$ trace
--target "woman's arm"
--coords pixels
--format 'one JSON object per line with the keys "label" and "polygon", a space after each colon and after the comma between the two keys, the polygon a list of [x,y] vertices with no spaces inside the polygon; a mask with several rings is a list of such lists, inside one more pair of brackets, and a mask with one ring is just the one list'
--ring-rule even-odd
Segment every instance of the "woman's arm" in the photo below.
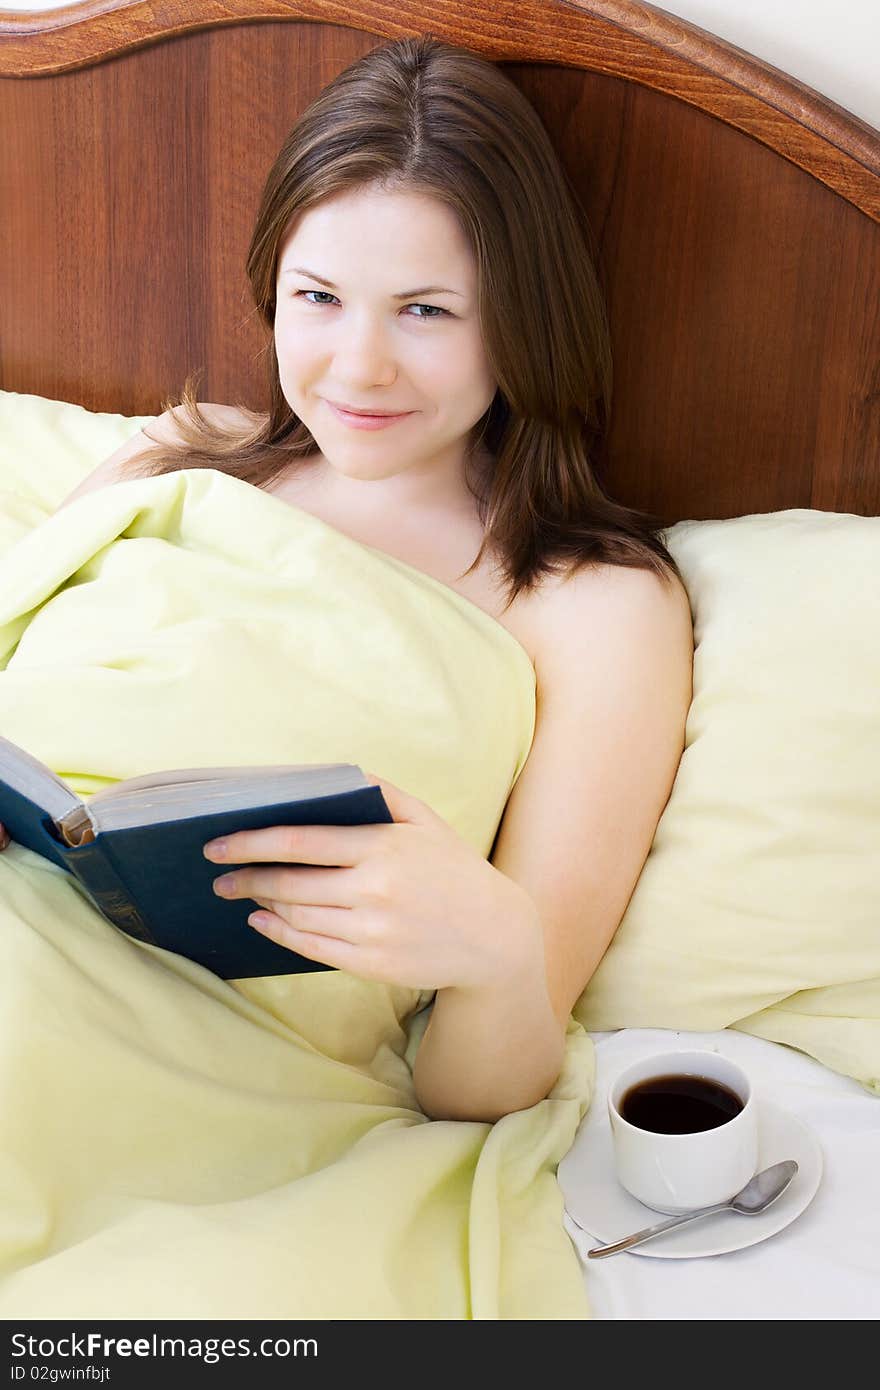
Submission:
{"label": "woman's arm", "polygon": [[544,952],[542,948],[515,976],[479,990],[452,986],[437,991],[428,1025],[417,1052],[413,1068],[414,1089],[422,1111],[433,1119],[471,1120],[492,1123],[511,1111],[528,1108],[545,1097],[558,1078],[564,1058],[565,1030],[556,1017],[547,991]]}
{"label": "woman's arm", "polygon": [[430,1117],[493,1122],[511,1110],[527,1108],[547,1095],[559,1077],[570,1014],[620,922],[647,856],[680,762],[692,689],[693,634],[688,596],[680,582],[665,586],[652,572],[605,568],[571,577],[542,602],[535,733],[529,756],[506,805],[492,858],[488,862],[424,801],[372,773],[367,776],[381,788],[394,824],[277,827],[235,833],[204,849],[208,858],[233,868],[213,885],[223,897],[252,899],[264,911],[247,919],[269,938],[310,958],[365,977],[436,992],[432,1014],[414,1061],[414,1083],[419,1102]]}
{"label": "woman's arm", "polygon": [[693,632],[688,595],[678,580],[667,586],[648,571],[606,567],[597,572],[582,571],[551,592],[539,617],[540,649],[537,653],[538,703],[535,734],[529,757],[506,805],[491,863],[525,890],[540,923],[546,964],[492,989],[438,989],[431,1019],[415,1058],[414,1075],[420,1104],[431,1117],[491,1120],[544,1098],[559,1076],[569,1015],[599,963],[624,914],[671,791],[685,743],[685,727],[692,694]]}

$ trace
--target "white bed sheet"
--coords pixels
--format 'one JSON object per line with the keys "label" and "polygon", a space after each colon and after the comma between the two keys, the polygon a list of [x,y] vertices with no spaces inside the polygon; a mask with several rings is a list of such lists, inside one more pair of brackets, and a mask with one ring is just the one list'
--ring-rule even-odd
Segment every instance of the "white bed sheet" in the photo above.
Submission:
{"label": "white bed sheet", "polygon": [[626,1252],[600,1260],[586,1261],[586,1250],[596,1242],[575,1227],[566,1213],[563,1222],[581,1258],[586,1288],[594,1318],[625,1320],[708,1320],[877,1319],[880,1312],[880,1098],[796,1050],[731,1030],[707,1033],[630,1029],[592,1035],[596,1048],[597,1076],[594,1103],[604,1105],[608,1082],[620,1069],[645,1055],[681,1046],[715,1048],[740,1062],[751,1073],[757,1093],[791,1111],[812,1128],[822,1147],[824,1168],[819,1188],[809,1207],[785,1229],[752,1247],[722,1255],[687,1259],[649,1258]]}

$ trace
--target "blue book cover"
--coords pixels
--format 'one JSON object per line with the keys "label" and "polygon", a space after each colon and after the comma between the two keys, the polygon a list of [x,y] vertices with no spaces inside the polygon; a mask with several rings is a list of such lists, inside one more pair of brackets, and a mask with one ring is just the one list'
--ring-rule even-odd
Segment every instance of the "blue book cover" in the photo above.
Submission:
{"label": "blue book cover", "polygon": [[246,920],[257,905],[251,899],[223,900],[213,892],[213,880],[231,867],[205,860],[202,847],[209,840],[234,831],[300,824],[350,825],[393,822],[381,792],[354,764],[327,764],[269,768],[182,769],[121,782],[85,802],[31,754],[0,737],[0,820],[14,840],[71,873],[105,917],[130,936],[185,956],[226,979],[287,974],[335,968],[285,949],[253,929]]}

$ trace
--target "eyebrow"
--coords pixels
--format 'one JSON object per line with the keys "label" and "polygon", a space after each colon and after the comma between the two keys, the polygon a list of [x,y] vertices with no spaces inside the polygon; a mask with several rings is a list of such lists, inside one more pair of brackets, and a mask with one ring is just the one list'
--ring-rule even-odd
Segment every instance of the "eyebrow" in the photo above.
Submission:
{"label": "eyebrow", "polygon": [[[392,298],[401,300],[424,294],[450,294],[463,297],[460,293],[454,290],[437,286],[430,285],[394,294]],[[289,267],[282,272],[283,275],[298,273],[314,280],[329,289],[334,291],[338,289],[336,285],[312,271],[304,267]]]}

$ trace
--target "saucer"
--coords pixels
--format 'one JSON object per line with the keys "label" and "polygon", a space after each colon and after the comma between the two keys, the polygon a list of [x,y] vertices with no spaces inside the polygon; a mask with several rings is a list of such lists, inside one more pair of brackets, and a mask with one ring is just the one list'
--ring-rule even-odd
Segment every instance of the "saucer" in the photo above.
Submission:
{"label": "saucer", "polygon": [[[756,1244],[784,1229],[805,1210],[818,1189],[823,1167],[822,1151],[815,1135],[799,1118],[772,1102],[757,1096],[759,1135],[759,1170],[786,1159],[796,1159],[799,1170],[785,1192],[763,1212],[748,1216],[728,1210],[694,1220],[631,1249],[624,1253],[657,1258],[691,1258],[724,1254]],[[596,1244],[612,1243],[638,1230],[666,1219],[664,1215],[640,1203],[619,1184],[614,1168],[610,1124],[606,1107],[597,1095],[585,1117],[571,1148],[557,1167],[567,1215],[585,1229],[572,1233],[586,1264],[586,1250]]]}

